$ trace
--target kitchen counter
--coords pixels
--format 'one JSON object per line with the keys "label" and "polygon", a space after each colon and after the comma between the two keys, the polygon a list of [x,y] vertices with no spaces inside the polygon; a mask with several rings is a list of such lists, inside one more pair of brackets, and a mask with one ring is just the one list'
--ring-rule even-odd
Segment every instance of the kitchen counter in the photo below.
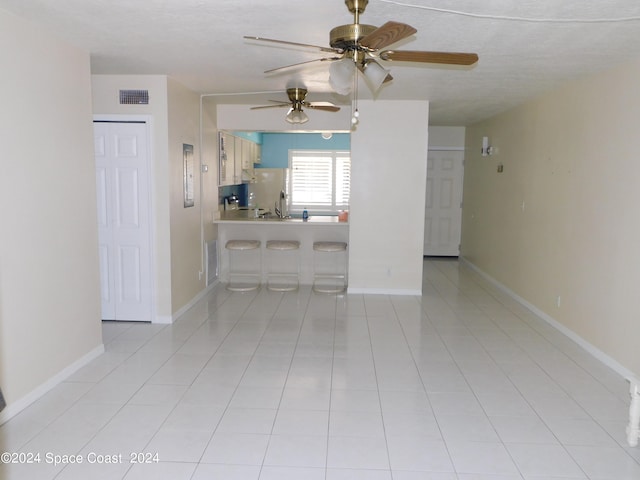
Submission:
{"label": "kitchen counter", "polygon": [[263,218],[255,218],[252,210],[239,210],[235,211],[228,211],[224,212],[219,219],[214,220],[214,224],[244,224],[257,225],[262,223],[267,224],[300,225],[316,225],[339,226],[347,226],[349,222],[339,222],[338,216],[322,215],[316,215],[310,216],[305,222],[301,217],[286,218],[282,219],[273,215]]}
{"label": "kitchen counter", "polygon": [[264,218],[255,218],[253,210],[237,210],[222,212],[222,217],[213,221],[218,228],[218,247],[220,274],[222,280],[226,281],[229,262],[228,251],[223,247],[229,239],[252,239],[261,241],[261,245],[264,266],[269,265],[269,252],[265,250],[267,240],[296,240],[300,242],[299,258],[300,284],[311,284],[313,279],[314,261],[313,242],[318,241],[333,241],[348,242],[349,232],[349,222],[339,222],[338,216],[332,216],[312,215],[305,222],[300,217],[280,219],[275,216]]}

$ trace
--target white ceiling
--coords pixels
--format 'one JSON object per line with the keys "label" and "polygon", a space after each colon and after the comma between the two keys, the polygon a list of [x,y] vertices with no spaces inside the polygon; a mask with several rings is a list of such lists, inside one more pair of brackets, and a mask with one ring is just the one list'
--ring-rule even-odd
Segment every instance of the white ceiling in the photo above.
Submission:
{"label": "white ceiling", "polygon": [[[380,99],[421,99],[430,101],[430,123],[436,125],[468,125],[514,106],[531,97],[573,78],[605,69],[640,56],[640,2],[632,0],[408,0],[401,2],[386,0],[371,0],[359,22],[379,26],[389,20],[409,23],[419,32],[395,47],[399,49],[474,52],[481,58],[472,69],[441,67],[403,63],[386,63],[395,78],[376,95]],[[330,28],[354,21],[342,0],[0,0],[0,8],[33,21],[91,53],[92,72],[99,74],[167,74],[199,93],[228,93],[282,91],[288,86],[306,86],[309,90],[308,101],[327,100],[346,104],[349,99],[332,94],[328,81],[328,62],[318,62],[311,67],[286,70],[278,74],[264,75],[263,70],[322,57],[320,53],[299,49],[260,45],[244,40],[243,34],[324,46],[328,46]],[[258,105],[269,99],[287,99],[283,94],[225,97],[231,102]],[[371,96],[366,88],[360,88],[360,98]]]}

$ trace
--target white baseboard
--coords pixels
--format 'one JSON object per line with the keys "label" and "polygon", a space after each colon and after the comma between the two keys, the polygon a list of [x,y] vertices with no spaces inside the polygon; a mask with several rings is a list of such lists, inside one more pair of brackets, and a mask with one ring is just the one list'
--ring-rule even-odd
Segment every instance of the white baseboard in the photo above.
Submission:
{"label": "white baseboard", "polygon": [[105,350],[104,344],[101,344],[71,364],[29,393],[16,401],[8,405],[0,414],[0,425],[1,425],[33,403],[49,391],[96,358],[103,354]]}
{"label": "white baseboard", "polygon": [[[217,279],[200,292],[189,302],[173,314],[169,323],[175,322],[179,317],[185,313],[199,301],[208,294],[220,283]],[[157,323],[165,323],[163,322],[154,322]]]}
{"label": "white baseboard", "polygon": [[156,315],[152,322],[150,323],[157,324],[169,324],[173,323],[173,319],[172,316],[162,316]]}
{"label": "white baseboard", "polygon": [[596,358],[633,384],[639,384],[638,380],[639,376],[602,351],[570,329],[517,294],[482,270],[464,257],[459,257],[460,261],[501,291],[535,314],[535,315],[555,328],[579,345]]}
{"label": "white baseboard", "polygon": [[422,290],[402,289],[387,289],[365,288],[356,288],[348,287],[347,292],[349,294],[360,294],[383,295],[397,295],[418,296],[422,296]]}
{"label": "white baseboard", "polygon": [[215,281],[200,292],[189,302],[181,308],[176,312],[170,316],[156,316],[152,322],[152,323],[157,324],[172,324],[182,315],[193,306],[201,299],[211,291],[219,282],[219,280],[215,280]]}

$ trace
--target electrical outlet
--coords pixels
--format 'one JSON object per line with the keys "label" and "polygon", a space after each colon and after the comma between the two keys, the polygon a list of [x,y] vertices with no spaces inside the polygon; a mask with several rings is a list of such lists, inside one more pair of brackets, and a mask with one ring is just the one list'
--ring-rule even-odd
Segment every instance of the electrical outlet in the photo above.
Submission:
{"label": "electrical outlet", "polygon": [[556,304],[557,308],[560,308],[561,306],[561,297],[559,294],[556,299]]}

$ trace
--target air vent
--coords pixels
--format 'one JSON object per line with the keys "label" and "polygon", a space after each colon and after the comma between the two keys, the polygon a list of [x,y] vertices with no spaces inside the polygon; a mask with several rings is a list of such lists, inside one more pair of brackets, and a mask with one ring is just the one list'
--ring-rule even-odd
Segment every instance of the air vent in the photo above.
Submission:
{"label": "air vent", "polygon": [[139,104],[147,105],[149,102],[149,95],[148,90],[120,90],[120,104],[134,104],[141,105]]}

